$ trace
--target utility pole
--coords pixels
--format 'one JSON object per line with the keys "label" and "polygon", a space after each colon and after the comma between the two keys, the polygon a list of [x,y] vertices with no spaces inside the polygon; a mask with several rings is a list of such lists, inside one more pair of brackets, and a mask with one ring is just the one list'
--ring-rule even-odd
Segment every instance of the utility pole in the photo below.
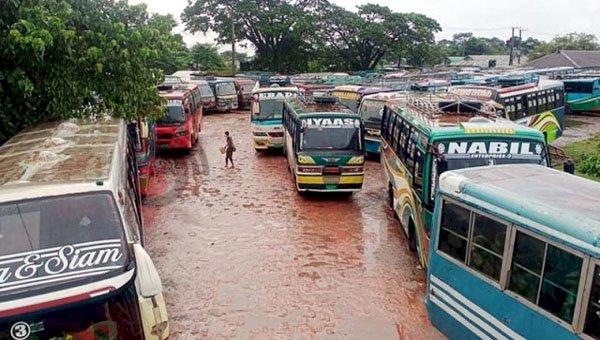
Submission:
{"label": "utility pole", "polygon": [[514,45],[515,31],[515,27],[512,27],[512,31],[510,41],[510,51],[509,62],[509,66],[511,66],[513,65],[514,55]]}
{"label": "utility pole", "polygon": [[235,19],[234,12],[233,8],[230,9],[231,27],[231,36],[232,64],[232,76],[235,76],[236,72],[236,57],[235,42],[236,44],[235,35],[235,26],[234,21]]}
{"label": "utility pole", "polygon": [[517,57],[519,67],[521,64],[522,44],[522,29],[523,28],[519,27],[519,33],[518,50],[517,48],[518,52]]}

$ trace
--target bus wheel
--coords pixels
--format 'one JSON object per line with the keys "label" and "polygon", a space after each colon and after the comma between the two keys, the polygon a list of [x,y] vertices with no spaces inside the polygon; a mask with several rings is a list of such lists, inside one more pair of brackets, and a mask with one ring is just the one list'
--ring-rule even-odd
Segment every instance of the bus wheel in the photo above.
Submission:
{"label": "bus wheel", "polygon": [[417,248],[417,243],[415,231],[415,227],[413,222],[411,218],[409,225],[408,232],[409,250],[412,252],[416,252]]}

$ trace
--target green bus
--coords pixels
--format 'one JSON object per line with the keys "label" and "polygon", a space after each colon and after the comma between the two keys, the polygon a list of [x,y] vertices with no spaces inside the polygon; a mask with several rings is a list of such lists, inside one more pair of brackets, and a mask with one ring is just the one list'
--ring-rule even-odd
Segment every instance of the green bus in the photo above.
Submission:
{"label": "green bus", "polygon": [[337,104],[325,103],[308,103],[296,98],[290,98],[285,101],[283,116],[284,138],[284,151],[286,155],[289,169],[293,176],[298,192],[312,191],[323,192],[349,192],[358,191],[362,188],[364,173],[364,128],[360,117]]}
{"label": "green bus", "polygon": [[417,251],[422,266],[426,268],[428,261],[428,247],[431,229],[431,219],[439,175],[445,171],[487,165],[521,163],[538,164],[548,166],[549,162],[548,149],[543,135],[540,131],[498,117],[498,107],[492,102],[449,94],[419,97],[409,94],[405,97],[392,100],[385,105],[382,120],[381,162],[383,179],[387,186],[390,202],[407,236],[410,250]]}

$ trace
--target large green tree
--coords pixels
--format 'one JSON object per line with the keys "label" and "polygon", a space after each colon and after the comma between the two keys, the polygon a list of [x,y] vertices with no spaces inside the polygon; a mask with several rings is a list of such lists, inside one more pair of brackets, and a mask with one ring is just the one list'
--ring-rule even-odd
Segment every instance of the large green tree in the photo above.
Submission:
{"label": "large green tree", "polygon": [[191,57],[193,65],[197,70],[210,72],[213,71],[223,71],[226,67],[225,62],[222,56],[220,55],[216,46],[209,44],[204,44],[198,43],[191,47]]}
{"label": "large green tree", "polygon": [[597,38],[594,34],[580,33],[570,33],[565,35],[555,37],[549,42],[543,42],[539,44],[532,49],[528,56],[530,60],[536,59],[559,50],[600,50],[600,46]]}
{"label": "large green tree", "polygon": [[0,2],[0,141],[5,140],[25,126],[43,121],[88,115],[89,110],[81,110],[92,105],[96,106],[93,111],[103,111],[129,120],[142,115],[157,115],[162,111],[162,101],[154,86],[162,80],[163,67],[170,70],[177,66],[171,61],[174,46],[181,49],[180,39],[172,35],[164,17],[149,17],[145,5],[128,5],[126,1],[100,0],[10,0]]}
{"label": "large green tree", "polygon": [[249,40],[256,50],[256,65],[258,69],[286,72],[303,71],[306,67],[307,62],[305,53],[309,47],[306,43],[307,37],[314,32],[312,18],[310,14],[317,0],[297,0],[293,1],[279,0],[196,0],[189,3],[181,17],[190,32],[206,32],[210,30],[218,34],[217,43],[231,44],[232,21],[234,28],[236,41]]}
{"label": "large green tree", "polygon": [[[394,57],[398,60],[403,58],[417,60],[425,62],[428,46],[434,44],[434,33],[442,29],[436,21],[423,15],[412,13],[397,13],[384,6],[369,4],[358,6],[358,12],[352,12],[339,6],[324,2],[319,8],[318,33],[316,37],[318,49],[327,50],[335,59],[331,61],[339,68],[353,70],[366,70],[375,68],[386,55]],[[322,41],[320,47],[318,41]]]}

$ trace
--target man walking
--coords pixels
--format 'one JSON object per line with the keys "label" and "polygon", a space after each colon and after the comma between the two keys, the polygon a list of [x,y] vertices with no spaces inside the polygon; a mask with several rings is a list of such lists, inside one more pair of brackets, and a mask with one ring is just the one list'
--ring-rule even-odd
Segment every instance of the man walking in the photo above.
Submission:
{"label": "man walking", "polygon": [[232,138],[229,133],[228,131],[225,132],[226,142],[225,150],[226,160],[226,167],[228,167],[229,160],[231,163],[232,168],[234,168],[234,163],[232,158],[233,152],[237,151],[236,150]]}

